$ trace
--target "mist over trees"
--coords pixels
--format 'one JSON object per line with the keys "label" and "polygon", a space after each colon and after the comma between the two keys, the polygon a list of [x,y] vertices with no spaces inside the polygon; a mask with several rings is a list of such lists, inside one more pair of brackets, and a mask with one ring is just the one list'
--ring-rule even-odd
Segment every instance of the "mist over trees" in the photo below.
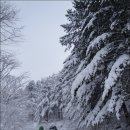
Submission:
{"label": "mist over trees", "polygon": [[[23,75],[16,77],[10,75],[10,72],[18,66],[17,61],[12,55],[4,50],[2,50],[0,64],[1,62],[1,83],[2,87],[1,94],[1,102],[3,109],[1,109],[2,121],[2,130],[15,130],[16,127],[20,129],[27,122],[36,122],[40,123],[52,121],[59,121],[68,120],[75,123],[75,129],[81,130],[85,129],[90,130],[107,130],[114,129],[126,130],[130,129],[130,57],[130,0],[73,0],[73,9],[68,9],[66,16],[69,22],[61,25],[66,34],[60,38],[60,43],[68,49],[71,49],[71,53],[64,62],[64,68],[58,73],[35,82],[32,80],[28,82]],[[1,36],[3,37],[1,41],[2,44],[8,44],[18,38],[20,30],[20,28],[14,27],[13,24],[16,19],[16,15],[17,11],[10,6],[2,3],[2,14],[0,18],[2,25],[2,29]]]}

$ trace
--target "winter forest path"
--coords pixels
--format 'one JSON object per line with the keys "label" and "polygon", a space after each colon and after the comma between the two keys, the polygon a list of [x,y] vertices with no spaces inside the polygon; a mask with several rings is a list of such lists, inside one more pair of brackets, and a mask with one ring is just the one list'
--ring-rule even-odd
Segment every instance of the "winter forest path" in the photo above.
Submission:
{"label": "winter forest path", "polygon": [[31,123],[33,122],[26,124],[26,127],[25,125],[24,130],[39,130],[39,127],[42,126],[43,126],[45,130],[49,130],[49,128],[53,125],[55,125],[56,126],[58,130],[77,130],[75,124],[76,123],[73,123],[68,120],[63,120],[61,121],[55,121],[45,122],[40,124],[36,123]]}
{"label": "winter forest path", "polygon": [[[54,123],[54,121],[46,123],[40,124],[40,125],[44,126],[45,130],[49,130],[50,126],[55,125],[58,129],[59,130],[78,130],[76,128],[76,124],[71,122],[70,120],[63,120],[61,121],[55,121]],[[82,128],[82,130],[83,130],[83,129]]]}

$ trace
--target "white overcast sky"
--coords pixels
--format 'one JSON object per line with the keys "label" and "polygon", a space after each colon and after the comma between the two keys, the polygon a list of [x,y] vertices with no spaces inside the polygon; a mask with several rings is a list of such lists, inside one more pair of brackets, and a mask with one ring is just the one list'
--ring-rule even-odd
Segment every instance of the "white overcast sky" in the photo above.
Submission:
{"label": "white overcast sky", "polygon": [[23,72],[29,72],[30,79],[35,80],[40,80],[40,79],[48,76],[58,72],[62,69],[63,65],[63,62],[66,58],[69,52],[65,54],[65,47],[62,47],[60,43],[59,42],[59,38],[65,34],[64,31],[60,25],[68,22],[66,16],[65,18],[66,10],[72,8],[72,2],[70,1],[15,1],[13,2],[12,2],[20,11],[18,15],[20,19],[20,20],[19,24],[24,25],[24,29],[23,29],[22,33],[24,36],[24,41],[22,42],[17,46],[13,47],[13,51],[17,54],[17,58],[21,63],[21,67],[15,71],[15,75],[16,75]]}

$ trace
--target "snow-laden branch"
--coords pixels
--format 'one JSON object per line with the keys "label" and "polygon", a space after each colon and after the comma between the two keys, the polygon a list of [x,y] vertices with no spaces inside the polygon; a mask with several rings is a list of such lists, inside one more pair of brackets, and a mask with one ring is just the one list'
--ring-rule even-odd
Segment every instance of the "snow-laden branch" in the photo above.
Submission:
{"label": "snow-laden branch", "polygon": [[84,79],[89,81],[92,77],[94,77],[99,65],[100,65],[105,57],[110,53],[111,49],[110,47],[112,43],[107,45],[106,46],[96,53],[96,54],[92,60],[83,71],[78,74],[75,80],[72,85],[72,89],[71,91],[72,97],[74,97],[76,89],[78,89],[78,88],[82,83],[82,82]]}
{"label": "snow-laden branch", "polygon": [[112,67],[107,79],[105,80],[104,91],[102,97],[103,101],[104,99],[108,93],[111,88],[115,85],[118,79],[121,75],[122,72],[126,66],[130,64],[130,56],[128,54],[124,54],[120,56],[116,61]]}

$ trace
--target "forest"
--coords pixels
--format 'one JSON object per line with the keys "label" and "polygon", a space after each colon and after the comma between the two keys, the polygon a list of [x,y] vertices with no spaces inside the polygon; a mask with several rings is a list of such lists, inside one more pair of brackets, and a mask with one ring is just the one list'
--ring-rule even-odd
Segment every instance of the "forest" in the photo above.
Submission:
{"label": "forest", "polygon": [[60,37],[59,40],[61,45],[66,47],[66,50],[71,50],[71,52],[64,62],[64,66],[59,73],[51,75],[49,77],[40,79],[37,81],[31,80],[26,73],[16,76],[12,75],[12,71],[19,67],[19,62],[13,53],[8,51],[5,46],[12,46],[13,43],[17,43],[22,38],[21,30],[24,28],[17,26],[17,15],[18,11],[11,5],[6,2],[0,2],[0,21],[1,27],[0,36],[0,44],[1,48],[0,55],[0,81],[1,85],[0,100],[1,107],[0,112],[1,126],[1,130],[38,130],[41,125],[45,127],[45,130],[50,130],[49,127],[55,125],[58,130],[130,130],[130,0],[72,0],[73,7],[72,9],[68,9],[65,16],[69,23],[61,23],[61,27],[65,30],[65,35]]}

